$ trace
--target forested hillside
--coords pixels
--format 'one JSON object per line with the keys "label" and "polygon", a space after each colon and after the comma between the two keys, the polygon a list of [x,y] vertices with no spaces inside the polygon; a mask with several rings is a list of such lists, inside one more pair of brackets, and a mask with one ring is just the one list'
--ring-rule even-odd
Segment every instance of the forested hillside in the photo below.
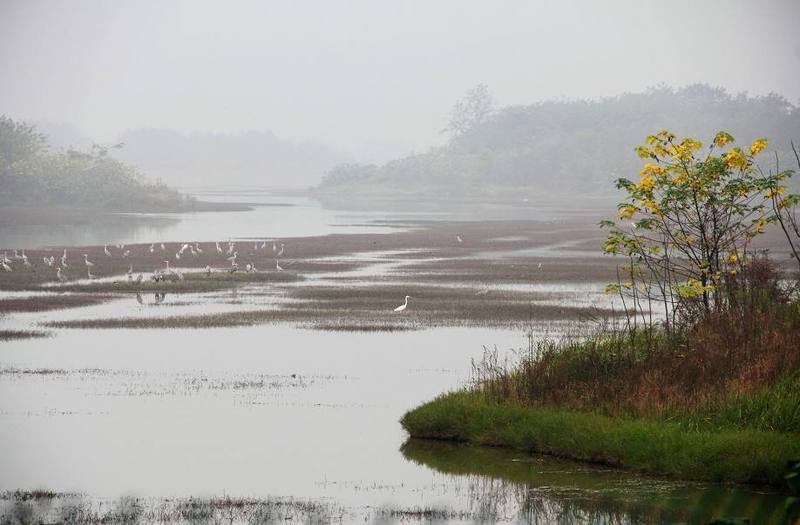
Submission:
{"label": "forested hillside", "polygon": [[[709,141],[719,129],[727,130],[743,145],[758,137],[770,138],[770,150],[775,150],[782,165],[788,166],[793,159],[789,140],[800,141],[800,109],[781,96],[775,94],[755,97],[698,84],[679,89],[663,87],[596,100],[547,101],[525,106],[511,106],[492,111],[490,98],[484,88],[471,91],[465,99],[457,104],[448,128],[452,134],[447,144],[424,153],[396,160],[382,166],[366,165],[343,165],[329,172],[317,190],[323,196],[431,195],[457,198],[468,197],[524,198],[579,197],[588,193],[598,198],[613,192],[611,182],[620,177],[636,174],[641,162],[630,146],[658,129],[668,129]],[[763,168],[774,168],[774,156],[767,156],[770,160]]]}
{"label": "forested hillside", "polygon": [[64,151],[50,149],[47,138],[31,125],[0,115],[0,205],[9,206],[86,208],[91,209],[112,209],[116,211],[175,211],[192,208],[197,204],[166,185],[147,181],[135,167],[124,163],[114,158],[107,147],[95,146],[88,151],[79,151],[71,149]]}

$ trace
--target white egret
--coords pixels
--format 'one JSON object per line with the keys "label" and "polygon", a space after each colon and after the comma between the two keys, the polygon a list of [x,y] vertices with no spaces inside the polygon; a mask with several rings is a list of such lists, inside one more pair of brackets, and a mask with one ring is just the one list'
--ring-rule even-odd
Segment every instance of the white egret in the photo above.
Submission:
{"label": "white egret", "polygon": [[137,302],[141,305],[144,304],[143,299],[141,295],[141,293],[137,292],[136,294],[136,298]]}
{"label": "white egret", "polygon": [[130,250],[125,250],[122,255],[125,259],[126,258],[130,255]]}
{"label": "white egret", "polygon": [[281,246],[279,251],[277,254],[277,255],[279,258],[282,254],[283,256],[285,246],[284,243],[281,243],[280,246]]}
{"label": "white egret", "polygon": [[283,269],[279,264],[279,262],[276,258],[276,270],[278,271],[282,271]]}
{"label": "white egret", "polygon": [[63,254],[61,257],[61,264],[62,268],[66,268],[68,267],[67,262],[67,251],[65,248]]}
{"label": "white egret", "polygon": [[149,247],[149,249],[150,253],[154,253],[155,249],[154,244],[151,244]]}
{"label": "white egret", "polygon": [[176,252],[175,256],[176,260],[180,260],[181,256],[180,250],[179,252]]}
{"label": "white egret", "polygon": [[166,250],[164,243],[162,243],[164,242],[160,243],[160,248],[162,252]]}
{"label": "white egret", "polygon": [[458,243],[463,243],[463,240],[460,235],[456,235],[456,239]]}
{"label": "white egret", "polygon": [[219,242],[215,242],[216,250],[219,254],[223,254],[224,252],[221,247],[220,248]]}
{"label": "white egret", "polygon": [[85,266],[89,268],[94,267],[94,263],[88,260],[88,256],[89,255],[85,254],[84,255]]}
{"label": "white egret", "polygon": [[232,256],[227,258],[227,260],[231,262],[232,265],[235,265],[237,260],[238,252],[236,251],[234,251]]}
{"label": "white egret", "polygon": [[106,256],[111,257],[112,257],[112,255],[107,246],[108,245],[104,245],[103,250]]}
{"label": "white egret", "polygon": [[0,261],[0,265],[3,269],[4,271],[8,272],[12,272],[12,269],[10,265],[4,261]]}
{"label": "white egret", "polygon": [[537,264],[539,265],[537,267],[540,271],[542,268],[542,264],[541,262]]}
{"label": "white egret", "polygon": [[206,268],[206,272],[207,276],[210,276],[212,272],[210,265],[207,265]]}
{"label": "white egret", "polygon": [[52,267],[52,265],[51,261],[47,257],[43,257],[43,261],[45,265]]}
{"label": "white egret", "polygon": [[199,254],[204,252],[203,251],[199,245],[198,241],[194,243],[194,247],[195,251]]}
{"label": "white egret", "polygon": [[23,262],[23,263],[26,267],[30,267],[32,266],[28,259],[27,255],[25,253],[23,249],[22,251],[21,258]]}
{"label": "white egret", "polygon": [[264,241],[261,246],[261,249],[265,249],[267,244],[266,241]]}
{"label": "white egret", "polygon": [[4,250],[3,255],[2,262],[7,264],[11,264],[12,261],[7,257],[7,254]]}
{"label": "white egret", "polygon": [[408,304],[408,299],[411,297],[407,295],[408,296],[405,296],[405,303],[399,306],[394,309],[394,312],[401,312],[405,310],[407,308]]}
{"label": "white egret", "polygon": [[65,282],[67,279],[63,272],[61,267],[58,267],[57,270],[56,274],[57,278],[60,282]]}

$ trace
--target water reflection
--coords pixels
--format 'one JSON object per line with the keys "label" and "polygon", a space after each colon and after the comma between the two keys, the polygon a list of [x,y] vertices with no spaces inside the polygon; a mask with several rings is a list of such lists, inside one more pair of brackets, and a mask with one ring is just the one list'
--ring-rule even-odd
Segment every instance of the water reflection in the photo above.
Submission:
{"label": "water reflection", "polygon": [[401,448],[402,455],[412,462],[458,478],[467,478],[473,515],[498,518],[516,510],[513,520],[528,523],[706,523],[719,518],[747,518],[753,524],[781,523],[783,495],[750,488],[668,481],[642,477],[618,470],[599,468],[553,458],[484,447],[410,439]]}

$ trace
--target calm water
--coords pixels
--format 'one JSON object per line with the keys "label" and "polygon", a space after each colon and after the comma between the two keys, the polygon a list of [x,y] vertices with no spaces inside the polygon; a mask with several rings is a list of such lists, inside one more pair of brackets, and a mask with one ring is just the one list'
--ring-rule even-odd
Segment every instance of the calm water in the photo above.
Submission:
{"label": "calm water", "polygon": [[[345,513],[321,521],[384,521],[379,509],[439,509],[442,514],[398,514],[406,519],[559,523],[705,522],[717,516],[748,516],[765,523],[776,515],[782,497],[750,489],[668,482],[525,454],[435,443],[409,442],[398,421],[407,409],[469,381],[471,359],[479,359],[488,346],[513,359],[514,351],[527,345],[526,333],[482,328],[449,328],[387,333],[324,332],[281,324],[204,330],[60,330],[51,338],[0,343],[0,490],[41,489],[80,493],[98,508],[123,496],[161,499],[226,495],[259,498],[291,498],[341,506]],[[78,242],[118,242],[284,236],[383,230],[380,220],[402,220],[411,214],[333,212],[302,198],[284,198],[285,206],[256,207],[253,211],[180,215],[157,227],[140,225],[100,241],[101,230],[74,232],[75,238],[54,240],[0,228],[1,242],[21,235],[18,246]],[[275,297],[241,291],[216,292],[200,300],[170,299],[161,308],[170,313],[200,313],[212,306],[217,312],[270,306]],[[131,297],[100,305],[63,311],[0,317],[0,329],[44,321],[148,312]],[[566,290],[565,303],[583,304],[591,299],[594,288]],[[368,282],[372,272],[358,275]]]}

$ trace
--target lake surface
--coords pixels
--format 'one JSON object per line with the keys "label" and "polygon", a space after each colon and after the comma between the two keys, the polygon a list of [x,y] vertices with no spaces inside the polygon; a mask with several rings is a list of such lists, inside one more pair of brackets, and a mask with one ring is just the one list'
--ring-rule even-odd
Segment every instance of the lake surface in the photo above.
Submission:
{"label": "lake surface", "polygon": [[[57,330],[55,337],[0,343],[0,491],[43,489],[81,494],[83,504],[98,509],[113,507],[121,497],[136,497],[157,507],[177,498],[239,497],[266,500],[277,498],[314,502],[330,511],[292,515],[294,521],[389,522],[397,521],[582,523],[705,522],[719,516],[749,516],[758,524],[776,519],[782,496],[748,488],[672,482],[521,453],[445,444],[409,441],[398,421],[405,411],[439,394],[469,383],[472,359],[480,360],[488,347],[511,359],[529,342],[522,331],[481,328],[443,328],[395,332],[326,332],[285,323],[247,327],[188,330]],[[0,228],[2,245],[96,242],[116,243],[312,235],[384,231],[404,227],[403,220],[460,218],[458,213],[349,212],[326,210],[307,198],[247,195],[247,199],[288,205],[255,207],[252,211],[184,214],[158,225],[133,224],[129,231],[110,233],[90,228],[63,240]],[[90,317],[102,312],[141,308],[131,299],[46,314],[47,319]],[[43,317],[39,313],[0,318],[0,328]],[[0,511],[19,510],[11,500],[0,500]],[[53,506],[23,510],[50,516]],[[216,195],[215,199],[237,201],[242,195]],[[376,269],[362,275],[367,286]],[[177,307],[203,310],[203,303]],[[589,286],[580,296],[585,301],[593,289]]]}

